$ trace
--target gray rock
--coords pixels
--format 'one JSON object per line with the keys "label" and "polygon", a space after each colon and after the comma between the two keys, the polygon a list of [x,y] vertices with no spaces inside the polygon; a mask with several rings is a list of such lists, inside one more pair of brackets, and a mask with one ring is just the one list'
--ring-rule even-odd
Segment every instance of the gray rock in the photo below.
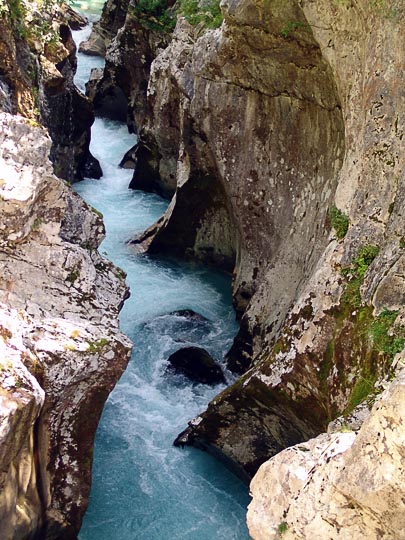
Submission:
{"label": "gray rock", "polygon": [[2,428],[0,432],[0,516],[3,534],[15,540],[36,536],[43,538],[71,538],[78,533],[87,506],[90,487],[94,436],[104,403],[128,362],[131,344],[118,328],[118,312],[128,292],[121,271],[100,256],[97,249],[104,236],[104,227],[100,216],[66,185],[54,176],[48,158],[51,142],[44,128],[33,128],[26,119],[1,113],[0,118],[0,143],[3,149],[0,159],[1,180],[0,185],[0,345],[1,352],[0,381],[1,386],[0,415]]}
{"label": "gray rock", "polygon": [[226,383],[225,378],[221,368],[205,349],[198,347],[183,347],[171,355],[168,359],[170,365],[170,369],[177,373],[183,374],[193,382],[207,384],[215,384]]}

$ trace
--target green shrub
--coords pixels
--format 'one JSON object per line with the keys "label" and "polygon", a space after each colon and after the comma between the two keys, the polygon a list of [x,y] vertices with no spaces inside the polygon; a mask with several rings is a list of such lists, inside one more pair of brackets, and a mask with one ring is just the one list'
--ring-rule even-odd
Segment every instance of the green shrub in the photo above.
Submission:
{"label": "green shrub", "polygon": [[378,254],[380,249],[376,246],[368,245],[361,247],[357,256],[353,259],[353,263],[348,267],[342,269],[342,274],[349,279],[343,296],[343,301],[348,304],[352,308],[359,308],[361,305],[361,298],[360,289],[365,274],[368,268]]}
{"label": "green shrub", "polygon": [[209,0],[205,2],[202,2],[198,0],[180,0],[180,5],[178,9],[178,13],[183,16],[190,24],[197,25],[201,23],[205,28],[214,29],[220,27],[223,21],[223,17],[218,0]]}
{"label": "green shrub", "polygon": [[337,238],[340,239],[344,238],[347,232],[349,225],[349,219],[347,215],[346,215],[340,210],[336,206],[332,206],[329,210],[329,219],[332,226],[335,230]]}
{"label": "green shrub", "polygon": [[176,15],[171,7],[172,3],[168,0],[137,0],[135,3],[130,5],[130,9],[143,26],[151,30],[159,32],[173,32],[176,22]]}
{"label": "green shrub", "polygon": [[286,25],[284,27],[281,31],[281,35],[285,38],[288,38],[292,33],[298,29],[300,29],[309,30],[310,26],[306,23],[301,21],[287,21]]}
{"label": "green shrub", "polygon": [[360,248],[357,256],[353,261],[353,269],[355,273],[356,277],[362,279],[370,265],[379,253],[379,247],[372,245],[367,245]]}
{"label": "green shrub", "polygon": [[279,536],[282,536],[286,531],[287,533],[288,528],[288,524],[286,522],[282,522],[278,525],[277,532]]}

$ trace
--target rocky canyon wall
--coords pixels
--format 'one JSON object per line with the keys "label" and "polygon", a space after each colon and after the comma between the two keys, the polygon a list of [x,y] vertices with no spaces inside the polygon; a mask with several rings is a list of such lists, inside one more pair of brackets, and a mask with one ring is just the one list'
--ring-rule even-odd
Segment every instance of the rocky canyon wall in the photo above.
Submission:
{"label": "rocky canyon wall", "polygon": [[[171,252],[225,265],[235,260],[233,289],[236,308],[242,316],[240,333],[229,355],[229,367],[238,372],[248,370],[237,383],[218,396],[178,439],[178,444],[193,444],[233,462],[241,476],[249,479],[268,456],[326,429],[329,421],[350,410],[375,389],[375,382],[388,374],[393,355],[404,346],[399,311],[404,305],[403,258],[403,140],[401,79],[403,60],[402,4],[374,5],[346,2],[277,2],[237,1],[221,3],[225,21],[219,29],[203,32],[184,21],[178,22],[171,44],[153,61],[148,89],[148,103],[152,112],[140,129],[140,146],[160,157],[159,169],[172,171],[177,179],[177,190],[165,216],[139,240],[151,252]],[[392,334],[392,346],[380,343],[379,331]]]}
{"label": "rocky canyon wall", "polygon": [[[175,194],[166,214],[134,243],[150,252],[168,252],[216,264],[234,271],[233,289],[235,306],[241,318],[241,329],[228,356],[228,367],[243,376],[215,399],[178,439],[177,444],[193,444],[222,458],[248,480],[261,463],[284,448],[323,432],[330,421],[342,414],[349,414],[359,403],[378,392],[378,382],[390,376],[392,359],[403,348],[404,334],[401,314],[404,304],[403,210],[404,184],[402,79],[404,62],[403,6],[401,2],[293,1],[224,0],[220,5],[225,19],[220,28],[211,31],[179,19],[170,43],[151,64],[147,93],[140,102],[141,116],[132,115],[139,135],[133,186]],[[136,49],[132,49],[134,62],[140,61]]]}
{"label": "rocky canyon wall", "polygon": [[35,537],[43,539],[58,538],[76,538],[87,503],[90,489],[93,442],[97,425],[105,400],[126,366],[131,346],[118,327],[118,312],[128,291],[121,271],[99,255],[97,248],[104,236],[102,219],[61,181],[54,176],[48,157],[52,143],[43,127],[34,127],[24,118],[1,113],[0,122],[1,158],[0,202],[1,210],[0,233],[0,339],[2,354],[0,366],[1,388],[0,400],[1,432],[0,514],[4,538],[16,540]]}
{"label": "rocky canyon wall", "polygon": [[[140,140],[127,159],[136,165],[131,187],[156,191],[172,199],[165,216],[135,241],[138,249],[193,258],[233,271],[233,297],[242,327],[227,358],[228,367],[241,378],[216,397],[176,440],[177,444],[190,444],[214,453],[248,482],[266,460],[252,486],[255,500],[249,521],[253,538],[308,538],[319,524],[322,536],[349,538],[387,530],[387,538],[401,537],[401,492],[396,482],[382,484],[382,478],[401,467],[395,448],[401,436],[403,380],[391,367],[394,360],[400,366],[404,339],[404,93],[404,9],[402,1],[330,0],[222,0],[223,25],[211,30],[179,18],[174,33],[153,28],[123,3],[107,2],[101,25],[107,65],[91,88],[93,104],[100,114],[125,120]],[[90,417],[95,427],[102,403],[126,361],[129,345],[103,313],[110,313],[114,320],[126,289],[118,274],[96,251],[102,232],[98,218],[47,171],[42,184],[32,171],[21,179],[31,178],[21,205],[13,192],[5,201],[3,296],[5,322],[0,337],[17,360],[1,372],[6,379],[5,425],[11,426],[21,414],[27,436],[16,439],[6,453],[4,486],[15,485],[16,472],[28,464],[9,500],[16,501],[21,492],[30,501],[10,525],[23,531],[49,523],[49,539],[62,527],[73,535],[82,515],[89,484],[88,465],[63,458],[75,454],[81,439],[83,455],[90,457],[91,437],[82,439]],[[319,435],[339,416],[343,425],[360,405],[367,411],[392,378],[391,386],[360,429],[361,422],[348,434]],[[21,168],[13,148],[32,144],[29,124],[4,116],[4,133],[23,133],[10,146],[10,178],[20,178]],[[376,461],[375,489],[357,491],[364,471],[370,468],[365,453],[372,441]],[[267,486],[276,482],[280,503],[273,506]],[[16,92],[4,93],[4,107],[15,107]],[[91,398],[101,406],[92,418],[85,411]],[[72,488],[80,474],[85,480],[79,493]],[[291,482],[277,478],[281,469],[291,473]],[[12,323],[18,317],[25,321],[18,333]],[[88,312],[93,313],[90,327],[82,321]],[[96,379],[90,391],[84,373]],[[384,443],[374,442],[384,429]],[[366,523],[362,511],[375,516]],[[57,453],[47,450],[55,439]],[[13,189],[5,177],[6,193]],[[353,481],[342,470],[353,471]],[[321,487],[326,495],[315,499]],[[386,496],[391,486],[396,495]]]}
{"label": "rocky canyon wall", "polygon": [[93,104],[74,86],[73,79],[76,69],[76,48],[71,33],[71,28],[77,29],[86,24],[86,20],[78,15],[66,6],[52,5],[49,1],[49,9],[42,8],[35,3],[16,2],[4,2],[0,15],[0,99],[2,110],[23,115],[46,126],[52,139],[51,158],[57,175],[70,182],[81,180],[84,176],[89,177],[100,178],[102,173],[98,162],[89,151],[91,125],[94,121]]}

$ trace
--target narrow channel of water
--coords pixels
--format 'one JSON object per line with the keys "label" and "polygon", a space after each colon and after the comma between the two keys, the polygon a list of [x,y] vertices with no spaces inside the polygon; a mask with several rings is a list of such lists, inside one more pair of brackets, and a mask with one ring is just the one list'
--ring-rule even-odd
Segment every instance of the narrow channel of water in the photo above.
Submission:
{"label": "narrow channel of water", "polygon": [[[245,523],[246,506],[249,501],[247,487],[210,456],[197,450],[173,448],[172,441],[188,420],[203,410],[209,401],[222,388],[193,385],[181,378],[167,375],[165,371],[167,357],[180,347],[192,344],[202,345],[219,359],[230,346],[237,329],[231,302],[229,276],[194,265],[137,255],[126,243],[130,236],[143,230],[157,219],[166,208],[167,202],[157,196],[127,189],[132,172],[119,169],[117,165],[124,152],[134,144],[134,135],[129,135],[124,125],[98,118],[92,130],[92,152],[100,161],[105,175],[99,181],[87,180],[75,185],[75,189],[91,204],[104,214],[107,236],[100,250],[127,272],[132,294],[121,313],[121,327],[133,341],[134,349],[129,367],[107,401],[96,437],[93,471],[93,483],[89,506],[80,535],[81,540],[246,540],[248,535]],[[79,68],[76,81],[82,87],[92,66],[100,64],[100,60],[79,55]],[[193,322],[172,312],[181,309],[191,309],[206,317],[207,321]],[[84,34],[82,30],[74,38],[81,40]]]}

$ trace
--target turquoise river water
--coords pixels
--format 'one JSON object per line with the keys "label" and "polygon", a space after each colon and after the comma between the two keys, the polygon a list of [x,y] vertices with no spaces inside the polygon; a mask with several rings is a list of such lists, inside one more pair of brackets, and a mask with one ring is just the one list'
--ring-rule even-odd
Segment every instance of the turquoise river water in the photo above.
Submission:
{"label": "turquoise river water", "polygon": [[[186,425],[188,420],[197,415],[222,388],[196,385],[166,373],[167,357],[180,347],[192,344],[202,345],[220,360],[230,346],[237,329],[231,302],[229,276],[191,264],[138,255],[125,243],[131,236],[144,230],[164,212],[168,202],[157,196],[127,189],[133,171],[120,170],[118,164],[124,152],[135,143],[135,137],[127,132],[126,125],[98,118],[92,129],[92,152],[100,161],[104,174],[101,180],[87,180],[75,185],[75,189],[92,205],[104,214],[107,236],[100,250],[127,272],[131,295],[121,313],[121,328],[134,342],[132,358],[126,371],[107,401],[96,437],[93,470],[93,482],[89,505],[80,534],[80,540],[247,540],[248,534],[245,523],[246,507],[249,501],[247,487],[209,455],[194,449],[179,449],[172,446],[173,439]],[[101,59],[80,55],[76,84],[82,89],[91,69],[102,65]],[[207,318],[206,322],[192,322],[172,312],[181,309],[192,309]],[[102,2],[81,3],[91,14],[98,11]],[[88,29],[74,33],[77,42],[85,39]]]}

